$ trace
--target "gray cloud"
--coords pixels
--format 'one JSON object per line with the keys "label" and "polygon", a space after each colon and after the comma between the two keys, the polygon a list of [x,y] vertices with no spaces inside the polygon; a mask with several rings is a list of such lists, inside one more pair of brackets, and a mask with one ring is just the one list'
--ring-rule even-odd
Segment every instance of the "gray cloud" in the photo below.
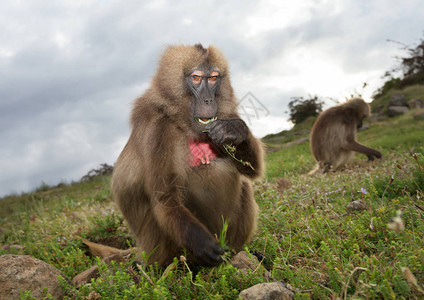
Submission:
{"label": "gray cloud", "polygon": [[375,86],[381,81],[380,76],[395,63],[393,57],[400,54],[399,46],[386,42],[388,38],[410,44],[421,37],[424,14],[424,2],[417,0],[402,1],[305,1],[301,4],[270,1],[213,1],[194,3],[190,1],[127,1],[124,6],[120,1],[61,1],[52,4],[35,0],[30,2],[18,1],[3,3],[0,15],[0,144],[0,196],[13,192],[29,191],[43,182],[54,184],[64,181],[77,180],[92,168],[104,162],[113,164],[125,143],[129,133],[128,120],[132,101],[146,90],[154,73],[160,54],[168,44],[201,42],[206,45],[213,44],[222,49],[230,63],[233,85],[239,98],[251,91],[272,114],[252,123],[252,129],[258,136],[287,128],[285,113],[290,97],[321,91],[308,76],[308,72],[317,72],[323,82],[334,80],[330,74],[311,68],[308,64],[329,64],[329,68],[340,70],[344,85],[322,89],[330,94],[321,96],[337,96],[349,93],[363,81],[371,80]]}

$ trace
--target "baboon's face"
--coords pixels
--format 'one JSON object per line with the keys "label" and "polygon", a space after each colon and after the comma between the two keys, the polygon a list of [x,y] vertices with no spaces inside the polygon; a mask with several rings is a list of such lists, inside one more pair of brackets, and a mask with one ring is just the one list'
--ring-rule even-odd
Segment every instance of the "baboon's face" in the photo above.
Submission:
{"label": "baboon's face", "polygon": [[207,66],[201,67],[192,70],[186,77],[186,83],[192,96],[191,110],[193,125],[196,131],[201,132],[205,131],[205,126],[213,122],[217,119],[218,108],[216,95],[219,89],[220,77],[220,73],[212,68]]}

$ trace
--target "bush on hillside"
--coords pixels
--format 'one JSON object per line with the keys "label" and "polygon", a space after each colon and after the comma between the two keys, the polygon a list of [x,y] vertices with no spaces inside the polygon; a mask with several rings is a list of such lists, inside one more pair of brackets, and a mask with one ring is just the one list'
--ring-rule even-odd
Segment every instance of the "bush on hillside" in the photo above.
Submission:
{"label": "bush on hillside", "polygon": [[295,125],[300,123],[309,117],[313,117],[318,116],[322,109],[324,102],[317,95],[313,96],[310,95],[308,99],[304,99],[303,97],[291,97],[292,101],[290,101],[288,105],[290,110],[290,116],[289,120],[295,124]]}
{"label": "bush on hillside", "polygon": [[[408,54],[404,57],[395,57],[401,62],[398,66],[394,68],[390,71],[387,71],[383,77],[388,78],[388,79],[380,89],[378,89],[374,97],[377,98],[383,95],[391,89],[402,89],[408,86],[419,84],[424,84],[424,38],[422,38],[417,46],[413,46],[403,45],[403,50]],[[400,72],[401,74],[400,78],[395,76]]]}
{"label": "bush on hillside", "polygon": [[111,166],[105,163],[102,163],[99,168],[90,170],[88,173],[81,178],[81,181],[89,181],[98,176],[112,174],[113,170],[113,166]]}

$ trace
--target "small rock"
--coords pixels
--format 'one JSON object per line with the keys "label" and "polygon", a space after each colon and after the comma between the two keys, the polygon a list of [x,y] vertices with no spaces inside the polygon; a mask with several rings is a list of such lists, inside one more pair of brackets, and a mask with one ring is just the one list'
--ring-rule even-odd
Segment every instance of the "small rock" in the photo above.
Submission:
{"label": "small rock", "polygon": [[274,300],[279,300],[277,299],[285,300],[289,300],[294,299],[294,294],[293,290],[290,285],[287,285],[282,282],[273,282],[271,283],[266,283],[258,284],[247,289],[242,291],[239,295],[240,298],[244,300]]}
{"label": "small rock", "polygon": [[406,106],[408,105],[407,100],[405,95],[401,94],[393,94],[390,99],[389,106]]}
{"label": "small rock", "polygon": [[423,108],[424,106],[424,100],[417,98],[415,99],[413,99],[407,102],[408,106],[410,109]]}
{"label": "small rock", "polygon": [[62,272],[43,261],[27,255],[18,255],[8,254],[0,256],[0,299],[20,299],[20,293],[26,291],[31,291],[32,298],[41,299],[45,296],[44,289],[46,289],[48,294],[51,294],[54,299],[60,299],[65,296],[65,292],[60,286],[57,278],[59,274],[66,279],[66,277]]}
{"label": "small rock", "polygon": [[230,262],[232,266],[242,271],[242,272],[246,272],[249,270],[259,272],[263,274],[266,279],[272,279],[272,276],[270,272],[265,269],[260,263],[256,257],[252,255],[248,255],[245,251],[241,251],[232,258]]}
{"label": "small rock", "polygon": [[361,200],[356,200],[348,204],[347,208],[347,212],[350,213],[352,213],[354,211],[361,211],[366,210],[366,208],[365,203]]}
{"label": "small rock", "polygon": [[392,106],[388,107],[387,113],[389,117],[393,117],[396,116],[401,115],[409,111],[409,108],[406,106]]}

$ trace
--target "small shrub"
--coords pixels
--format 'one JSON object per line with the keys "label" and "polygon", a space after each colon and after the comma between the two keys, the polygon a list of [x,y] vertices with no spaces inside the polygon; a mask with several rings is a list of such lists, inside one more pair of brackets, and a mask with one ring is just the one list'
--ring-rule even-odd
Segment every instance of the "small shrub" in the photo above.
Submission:
{"label": "small shrub", "polygon": [[309,96],[309,99],[305,99],[302,97],[292,97],[293,100],[289,102],[288,106],[290,111],[289,115],[290,115],[289,121],[292,121],[295,125],[300,123],[309,117],[318,116],[321,111],[322,111],[322,107],[324,103],[318,96]]}

